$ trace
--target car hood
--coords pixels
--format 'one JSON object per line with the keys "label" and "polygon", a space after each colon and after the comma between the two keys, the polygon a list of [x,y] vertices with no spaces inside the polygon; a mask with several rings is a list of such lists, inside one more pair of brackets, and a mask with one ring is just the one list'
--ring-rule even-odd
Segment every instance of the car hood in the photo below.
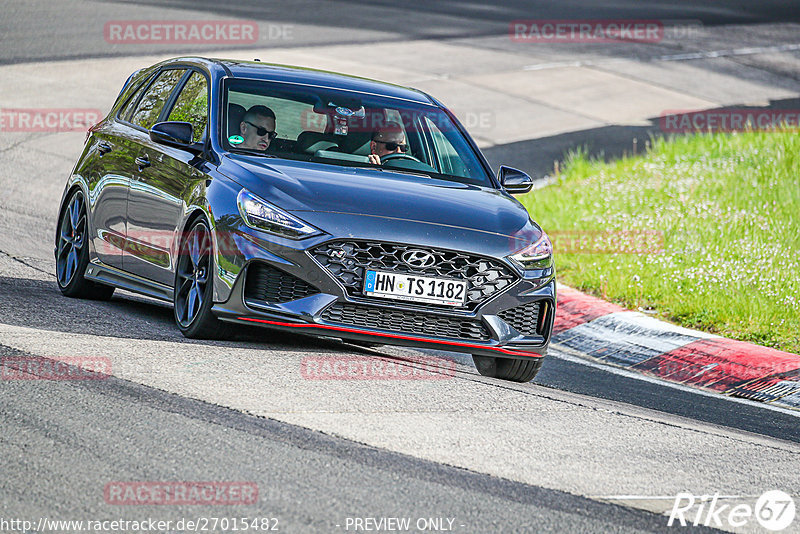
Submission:
{"label": "car hood", "polygon": [[340,167],[323,164],[249,156],[236,154],[224,157],[218,170],[251,192],[285,210],[295,213],[312,224],[319,219],[311,214],[333,213],[403,220],[468,229],[507,236],[519,236],[531,227],[526,209],[517,201],[503,192],[492,188],[457,183],[451,181],[357,167]]}

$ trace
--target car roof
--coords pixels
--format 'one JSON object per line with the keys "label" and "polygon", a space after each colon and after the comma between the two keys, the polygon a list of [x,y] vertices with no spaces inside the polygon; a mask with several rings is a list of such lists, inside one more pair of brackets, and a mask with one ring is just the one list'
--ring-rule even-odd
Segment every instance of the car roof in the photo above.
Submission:
{"label": "car roof", "polygon": [[328,71],[309,68],[253,61],[197,57],[180,57],[165,61],[161,65],[175,63],[203,65],[210,70],[223,70],[225,75],[236,78],[253,79],[318,86],[335,89],[342,89],[400,99],[431,105],[438,106],[438,102],[423,92],[415,89],[380,81]]}

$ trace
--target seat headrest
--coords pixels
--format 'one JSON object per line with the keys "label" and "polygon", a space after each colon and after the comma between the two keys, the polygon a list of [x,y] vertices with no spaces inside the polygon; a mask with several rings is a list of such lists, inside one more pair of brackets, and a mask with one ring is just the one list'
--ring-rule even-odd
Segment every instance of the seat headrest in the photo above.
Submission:
{"label": "seat headrest", "polygon": [[338,147],[337,141],[333,135],[310,131],[305,131],[300,133],[297,139],[297,152],[310,154],[314,154],[319,150],[327,150]]}
{"label": "seat headrest", "polygon": [[372,137],[372,132],[353,131],[351,130],[340,144],[343,152],[366,156],[370,154],[370,148],[369,144]]}
{"label": "seat headrest", "polygon": [[240,105],[231,103],[228,108],[228,132],[227,137],[240,134],[240,123],[241,123],[246,111],[244,107]]}

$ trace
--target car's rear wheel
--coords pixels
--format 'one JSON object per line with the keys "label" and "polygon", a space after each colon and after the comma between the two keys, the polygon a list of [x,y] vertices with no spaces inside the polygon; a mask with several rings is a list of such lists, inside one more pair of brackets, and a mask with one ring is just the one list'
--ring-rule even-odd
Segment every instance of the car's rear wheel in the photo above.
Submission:
{"label": "car's rear wheel", "polygon": [[197,339],[218,339],[222,336],[223,324],[211,312],[213,301],[213,273],[214,266],[213,249],[210,230],[205,221],[199,220],[193,224],[180,245],[174,288],[174,314],[177,325],[184,336]]}
{"label": "car's rear wheel", "polygon": [[89,262],[87,213],[84,195],[80,190],[76,190],[69,197],[58,223],[57,232],[56,259],[56,274],[58,286],[63,295],[70,297],[100,300],[109,300],[114,292],[114,287],[98,284],[84,278],[84,274]]}
{"label": "car's rear wheel", "polygon": [[473,360],[479,373],[484,376],[519,382],[528,382],[534,378],[540,370],[542,364],[543,358],[525,359],[517,359],[497,357],[473,355]]}

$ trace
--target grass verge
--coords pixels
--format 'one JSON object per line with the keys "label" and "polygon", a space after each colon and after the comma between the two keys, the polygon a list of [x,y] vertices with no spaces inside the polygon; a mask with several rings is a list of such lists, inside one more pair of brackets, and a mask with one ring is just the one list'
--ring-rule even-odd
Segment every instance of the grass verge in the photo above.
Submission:
{"label": "grass verge", "polygon": [[587,159],[581,152],[572,154],[556,183],[518,198],[553,239],[559,279],[569,285],[633,309],[646,311],[678,324],[800,354],[800,136],[792,132],[747,132],[743,133],[698,135],[655,141],[648,153],[607,163]]}

